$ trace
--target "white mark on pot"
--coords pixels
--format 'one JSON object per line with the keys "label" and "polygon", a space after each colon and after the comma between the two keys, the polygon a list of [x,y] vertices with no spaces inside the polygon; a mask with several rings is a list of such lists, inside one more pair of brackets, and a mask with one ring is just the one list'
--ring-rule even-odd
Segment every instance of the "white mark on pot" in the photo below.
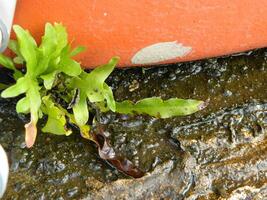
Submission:
{"label": "white mark on pot", "polygon": [[106,16],[109,14],[106,12],[104,12],[103,15]]}
{"label": "white mark on pot", "polygon": [[188,46],[185,46],[181,43],[177,43],[177,41],[174,41],[170,42],[163,42],[154,44],[146,47],[140,50],[133,56],[131,60],[132,64],[147,64],[156,63],[173,59],[186,56],[188,54],[192,51],[192,47]]}

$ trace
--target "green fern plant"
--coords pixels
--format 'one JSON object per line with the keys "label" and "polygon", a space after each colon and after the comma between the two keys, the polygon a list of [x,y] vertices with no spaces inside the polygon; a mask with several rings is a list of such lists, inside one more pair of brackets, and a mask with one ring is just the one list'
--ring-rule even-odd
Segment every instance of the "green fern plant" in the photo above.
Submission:
{"label": "green fern plant", "polygon": [[[17,83],[2,91],[1,96],[4,98],[21,97],[16,106],[16,111],[19,113],[30,114],[30,122],[25,125],[25,139],[27,147],[32,147],[35,141],[37,134],[37,121],[47,115],[46,124],[42,128],[42,132],[68,136],[73,132],[66,124],[71,123],[78,127],[83,137],[88,139],[92,139],[90,132],[90,126],[88,122],[90,112],[96,108],[104,112],[109,111],[128,114],[146,114],[155,117],[165,118],[177,116],[189,115],[203,108],[204,102],[197,100],[173,98],[165,101],[157,97],[143,99],[135,103],[127,100],[122,102],[116,102],[113,96],[112,89],[104,82],[114,69],[119,60],[119,57],[113,57],[107,64],[100,66],[89,73],[83,70],[80,64],[71,57],[75,56],[86,49],[83,47],[78,47],[73,50],[68,42],[68,37],[66,29],[62,24],[53,24],[47,23],[45,27],[45,33],[39,46],[29,32],[16,24],[13,28],[18,40],[11,40],[8,47],[17,55],[13,58],[7,57],[0,53],[0,64],[5,67],[13,71],[13,76]],[[24,64],[27,72],[23,73],[16,68],[17,64]]]}

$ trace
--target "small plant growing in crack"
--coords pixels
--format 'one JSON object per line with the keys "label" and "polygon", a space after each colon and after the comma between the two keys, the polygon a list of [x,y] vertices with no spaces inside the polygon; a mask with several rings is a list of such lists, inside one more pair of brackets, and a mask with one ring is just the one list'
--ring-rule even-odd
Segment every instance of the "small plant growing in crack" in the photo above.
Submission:
{"label": "small plant growing in crack", "polygon": [[[80,46],[73,49],[68,41],[68,35],[65,27],[61,24],[56,23],[54,24],[47,23],[45,27],[45,32],[39,46],[29,32],[18,25],[14,25],[13,29],[18,40],[11,40],[9,44],[9,49],[15,53],[15,57],[10,57],[0,54],[0,64],[5,67],[13,71],[13,76],[15,84],[2,91],[1,96],[4,98],[21,97],[16,106],[17,113],[30,114],[30,119],[29,123],[25,124],[25,142],[27,147],[33,147],[37,134],[37,126],[38,120],[43,118],[47,119],[46,124],[42,128],[42,132],[60,135],[68,135],[72,134],[74,128],[79,129],[81,136],[96,143],[98,147],[100,157],[108,161],[118,169],[127,174],[134,177],[140,177],[144,174],[128,160],[117,156],[105,136],[103,128],[98,122],[97,117],[93,116],[90,122],[89,115],[96,115],[100,112],[105,112],[109,111],[126,114],[145,114],[159,118],[165,118],[188,115],[198,111],[205,107],[205,102],[197,100],[172,98],[167,100],[163,100],[158,97],[146,98],[134,103],[128,100],[117,102],[114,98],[112,89],[104,82],[114,69],[119,60],[119,57],[114,57],[106,64],[98,67],[90,72],[87,72],[81,68],[81,64],[73,59],[74,56],[85,50],[85,48]],[[17,69],[16,65],[22,65],[26,67],[25,73]]]}

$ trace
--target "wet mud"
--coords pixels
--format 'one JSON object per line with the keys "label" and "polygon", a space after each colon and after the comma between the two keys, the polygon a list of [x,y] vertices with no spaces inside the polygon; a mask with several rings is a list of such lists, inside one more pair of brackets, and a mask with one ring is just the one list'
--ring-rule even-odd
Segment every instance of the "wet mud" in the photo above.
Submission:
{"label": "wet mud", "polygon": [[31,149],[25,148],[23,124],[28,117],[15,114],[15,100],[0,99],[0,127],[1,133],[0,142],[6,150],[10,161],[11,171],[8,187],[4,199],[185,199],[189,200],[198,199],[208,200],[217,199],[267,199],[267,86],[267,49],[261,49],[240,55],[233,55],[228,57],[156,67],[121,70],[117,69],[108,80],[113,89],[116,100],[122,100],[129,99],[135,101],[146,97],[159,96],[165,99],[173,97],[209,100],[208,108],[190,116],[165,119],[158,119],[145,116],[134,116],[111,113],[101,114],[100,121],[108,133],[108,137],[117,154],[127,158],[146,173],[144,177],[138,179],[134,179],[123,174],[98,157],[97,146],[80,137],[78,133],[66,137],[40,133],[35,146]]}

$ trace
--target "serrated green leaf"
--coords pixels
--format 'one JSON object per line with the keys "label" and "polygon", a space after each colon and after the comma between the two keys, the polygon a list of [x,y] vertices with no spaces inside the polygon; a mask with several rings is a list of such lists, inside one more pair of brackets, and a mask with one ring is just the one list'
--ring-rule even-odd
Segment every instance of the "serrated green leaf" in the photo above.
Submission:
{"label": "serrated green leaf", "polygon": [[86,80],[91,82],[94,83],[94,86],[102,89],[103,87],[104,82],[108,77],[114,69],[119,60],[119,58],[117,57],[113,57],[107,64],[100,66],[96,68],[91,72],[87,75]]}
{"label": "serrated green leaf", "polygon": [[26,62],[27,72],[28,75],[30,76],[34,76],[37,64],[37,52],[36,54],[37,45],[35,41],[28,31],[24,30],[24,29],[17,25],[14,25],[13,27],[14,31],[16,34],[19,46],[20,52]]}
{"label": "serrated green leaf", "polygon": [[48,115],[48,119],[46,124],[42,129],[43,132],[52,133],[52,134],[61,135],[70,135],[72,132],[66,128],[66,123],[67,123],[64,111],[63,111],[58,107],[55,104],[48,96],[44,96],[46,97],[43,97],[44,107],[43,109],[44,113]]}
{"label": "serrated green leaf", "polygon": [[38,67],[36,70],[36,74],[39,75],[45,73],[52,73],[54,69],[46,70],[53,65],[50,64],[51,60],[58,58],[60,52],[56,52],[57,46],[57,42],[58,42],[57,38],[57,34],[55,29],[50,23],[46,23],[45,28],[45,32],[43,38],[42,36],[42,41],[39,48],[38,49],[38,59],[39,57]]}
{"label": "serrated green leaf", "polygon": [[59,56],[61,52],[68,44],[68,35],[66,29],[62,24],[56,23],[54,24],[54,28],[56,32],[57,44],[57,48],[55,49],[54,56],[57,57]]}
{"label": "serrated green leaf", "polygon": [[70,56],[72,57],[77,55],[82,52],[86,50],[86,48],[82,46],[79,46],[77,47],[71,51]]}
{"label": "serrated green leaf", "polygon": [[117,63],[119,59],[118,57],[115,57],[110,60],[108,64],[104,65],[101,66],[95,69],[91,72],[90,73],[82,72],[79,77],[75,77],[72,81],[70,85],[74,88],[79,88],[81,92],[85,93],[90,102],[94,103],[97,102],[102,102],[105,100],[107,101],[107,105],[109,109],[115,112],[116,108],[116,106],[112,91],[110,87],[105,83],[106,78],[110,75]]}
{"label": "serrated green leaf", "polygon": [[73,112],[75,119],[75,120],[79,126],[82,126],[86,124],[88,120],[89,116],[89,112],[88,110],[86,94],[83,92],[81,92],[79,97],[79,101],[75,104],[73,108]]}
{"label": "serrated green leaf", "polygon": [[93,71],[86,75],[84,77],[82,80],[82,84],[80,84],[82,88],[86,90],[86,93],[91,103],[92,102],[99,102],[104,100],[105,98],[109,103],[110,109],[114,109],[114,105],[112,99],[113,95],[111,95],[112,91],[105,85],[105,81],[114,69],[114,68],[119,60],[119,57],[115,57],[110,60],[108,64],[104,65],[101,66],[93,70]]}
{"label": "serrated green leaf", "polygon": [[204,102],[202,101],[187,99],[188,100],[183,99],[173,98],[164,101],[160,98],[156,97],[151,97],[153,98],[148,98],[141,100],[136,103],[132,103],[131,101],[116,102],[116,111],[120,113],[127,114],[147,114],[154,117],[163,118],[167,118],[175,116],[182,116],[191,114],[196,112],[200,110],[201,109]]}
{"label": "serrated green leaf", "polygon": [[40,49],[42,50],[44,56],[49,57],[50,57],[53,52],[55,51],[57,44],[57,34],[54,27],[49,23],[46,23],[45,28],[45,33],[43,37],[42,36],[42,41],[39,48]]}
{"label": "serrated green leaf", "polygon": [[4,98],[8,98],[15,97],[26,92],[28,90],[29,84],[29,83],[26,78],[23,77],[18,79],[15,85],[11,86],[3,91],[1,94],[2,97]]}
{"label": "serrated green leaf", "polygon": [[25,97],[21,99],[17,102],[16,107],[17,114],[18,113],[22,113],[26,114],[30,112],[30,101],[28,97]]}

